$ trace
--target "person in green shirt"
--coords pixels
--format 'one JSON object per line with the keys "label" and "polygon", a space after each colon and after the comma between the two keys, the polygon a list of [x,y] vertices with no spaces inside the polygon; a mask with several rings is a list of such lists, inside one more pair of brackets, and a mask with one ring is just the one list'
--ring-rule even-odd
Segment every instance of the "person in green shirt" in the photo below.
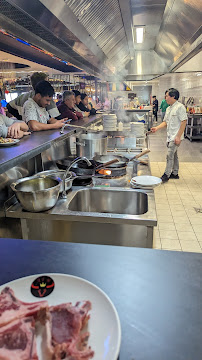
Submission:
{"label": "person in green shirt", "polygon": [[[164,98],[161,103],[160,107],[161,111],[161,118],[162,122],[163,122],[167,107],[169,106],[166,101],[165,98]],[[167,91],[167,89],[165,93],[166,95]]]}

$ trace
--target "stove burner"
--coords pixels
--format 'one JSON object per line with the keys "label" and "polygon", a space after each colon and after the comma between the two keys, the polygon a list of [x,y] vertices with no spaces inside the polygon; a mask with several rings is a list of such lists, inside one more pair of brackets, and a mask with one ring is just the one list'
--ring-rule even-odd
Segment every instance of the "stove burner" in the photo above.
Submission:
{"label": "stove burner", "polygon": [[73,186],[87,186],[92,184],[93,182],[92,177],[86,178],[84,178],[80,177],[82,178],[77,178],[73,180]]}
{"label": "stove burner", "polygon": [[[123,167],[117,168],[110,167],[101,170],[94,176],[106,179],[112,179],[122,177],[126,175],[126,166]],[[110,172],[110,174],[106,173],[109,172]]]}

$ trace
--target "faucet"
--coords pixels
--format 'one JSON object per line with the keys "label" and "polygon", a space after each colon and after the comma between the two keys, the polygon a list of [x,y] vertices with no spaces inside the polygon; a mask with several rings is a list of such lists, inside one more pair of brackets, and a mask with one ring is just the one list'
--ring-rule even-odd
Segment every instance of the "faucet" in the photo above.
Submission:
{"label": "faucet", "polygon": [[70,119],[66,120],[66,121],[62,127],[60,131],[60,134],[64,134],[64,130],[67,125],[68,127],[69,122],[73,119]]}
{"label": "faucet", "polygon": [[85,161],[89,167],[90,166],[92,165],[92,164],[89,159],[88,159],[85,157],[79,157],[77,158],[73,161],[72,161],[70,165],[65,171],[63,179],[63,189],[61,197],[64,199],[68,198],[67,197],[65,189],[65,183],[66,177],[71,167],[75,164],[80,161]]}

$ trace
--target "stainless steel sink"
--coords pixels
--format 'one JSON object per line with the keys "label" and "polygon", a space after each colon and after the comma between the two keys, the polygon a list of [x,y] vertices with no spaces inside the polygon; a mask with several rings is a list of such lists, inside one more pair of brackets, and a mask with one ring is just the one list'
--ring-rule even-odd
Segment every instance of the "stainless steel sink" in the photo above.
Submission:
{"label": "stainless steel sink", "polygon": [[81,212],[102,213],[120,214],[131,215],[140,215],[146,213],[148,210],[148,197],[146,193],[127,190],[113,189],[101,189],[91,188],[89,189],[83,189],[78,191],[72,199],[69,204],[68,209],[71,211]]}

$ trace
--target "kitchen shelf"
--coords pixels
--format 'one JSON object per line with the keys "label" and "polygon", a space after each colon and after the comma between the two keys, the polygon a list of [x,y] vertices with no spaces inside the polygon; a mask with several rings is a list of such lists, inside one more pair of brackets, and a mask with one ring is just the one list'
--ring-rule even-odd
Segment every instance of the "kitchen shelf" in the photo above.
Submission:
{"label": "kitchen shelf", "polygon": [[187,137],[190,141],[195,140],[202,140],[202,114],[188,114],[187,124],[186,126],[185,133],[185,137]]}

